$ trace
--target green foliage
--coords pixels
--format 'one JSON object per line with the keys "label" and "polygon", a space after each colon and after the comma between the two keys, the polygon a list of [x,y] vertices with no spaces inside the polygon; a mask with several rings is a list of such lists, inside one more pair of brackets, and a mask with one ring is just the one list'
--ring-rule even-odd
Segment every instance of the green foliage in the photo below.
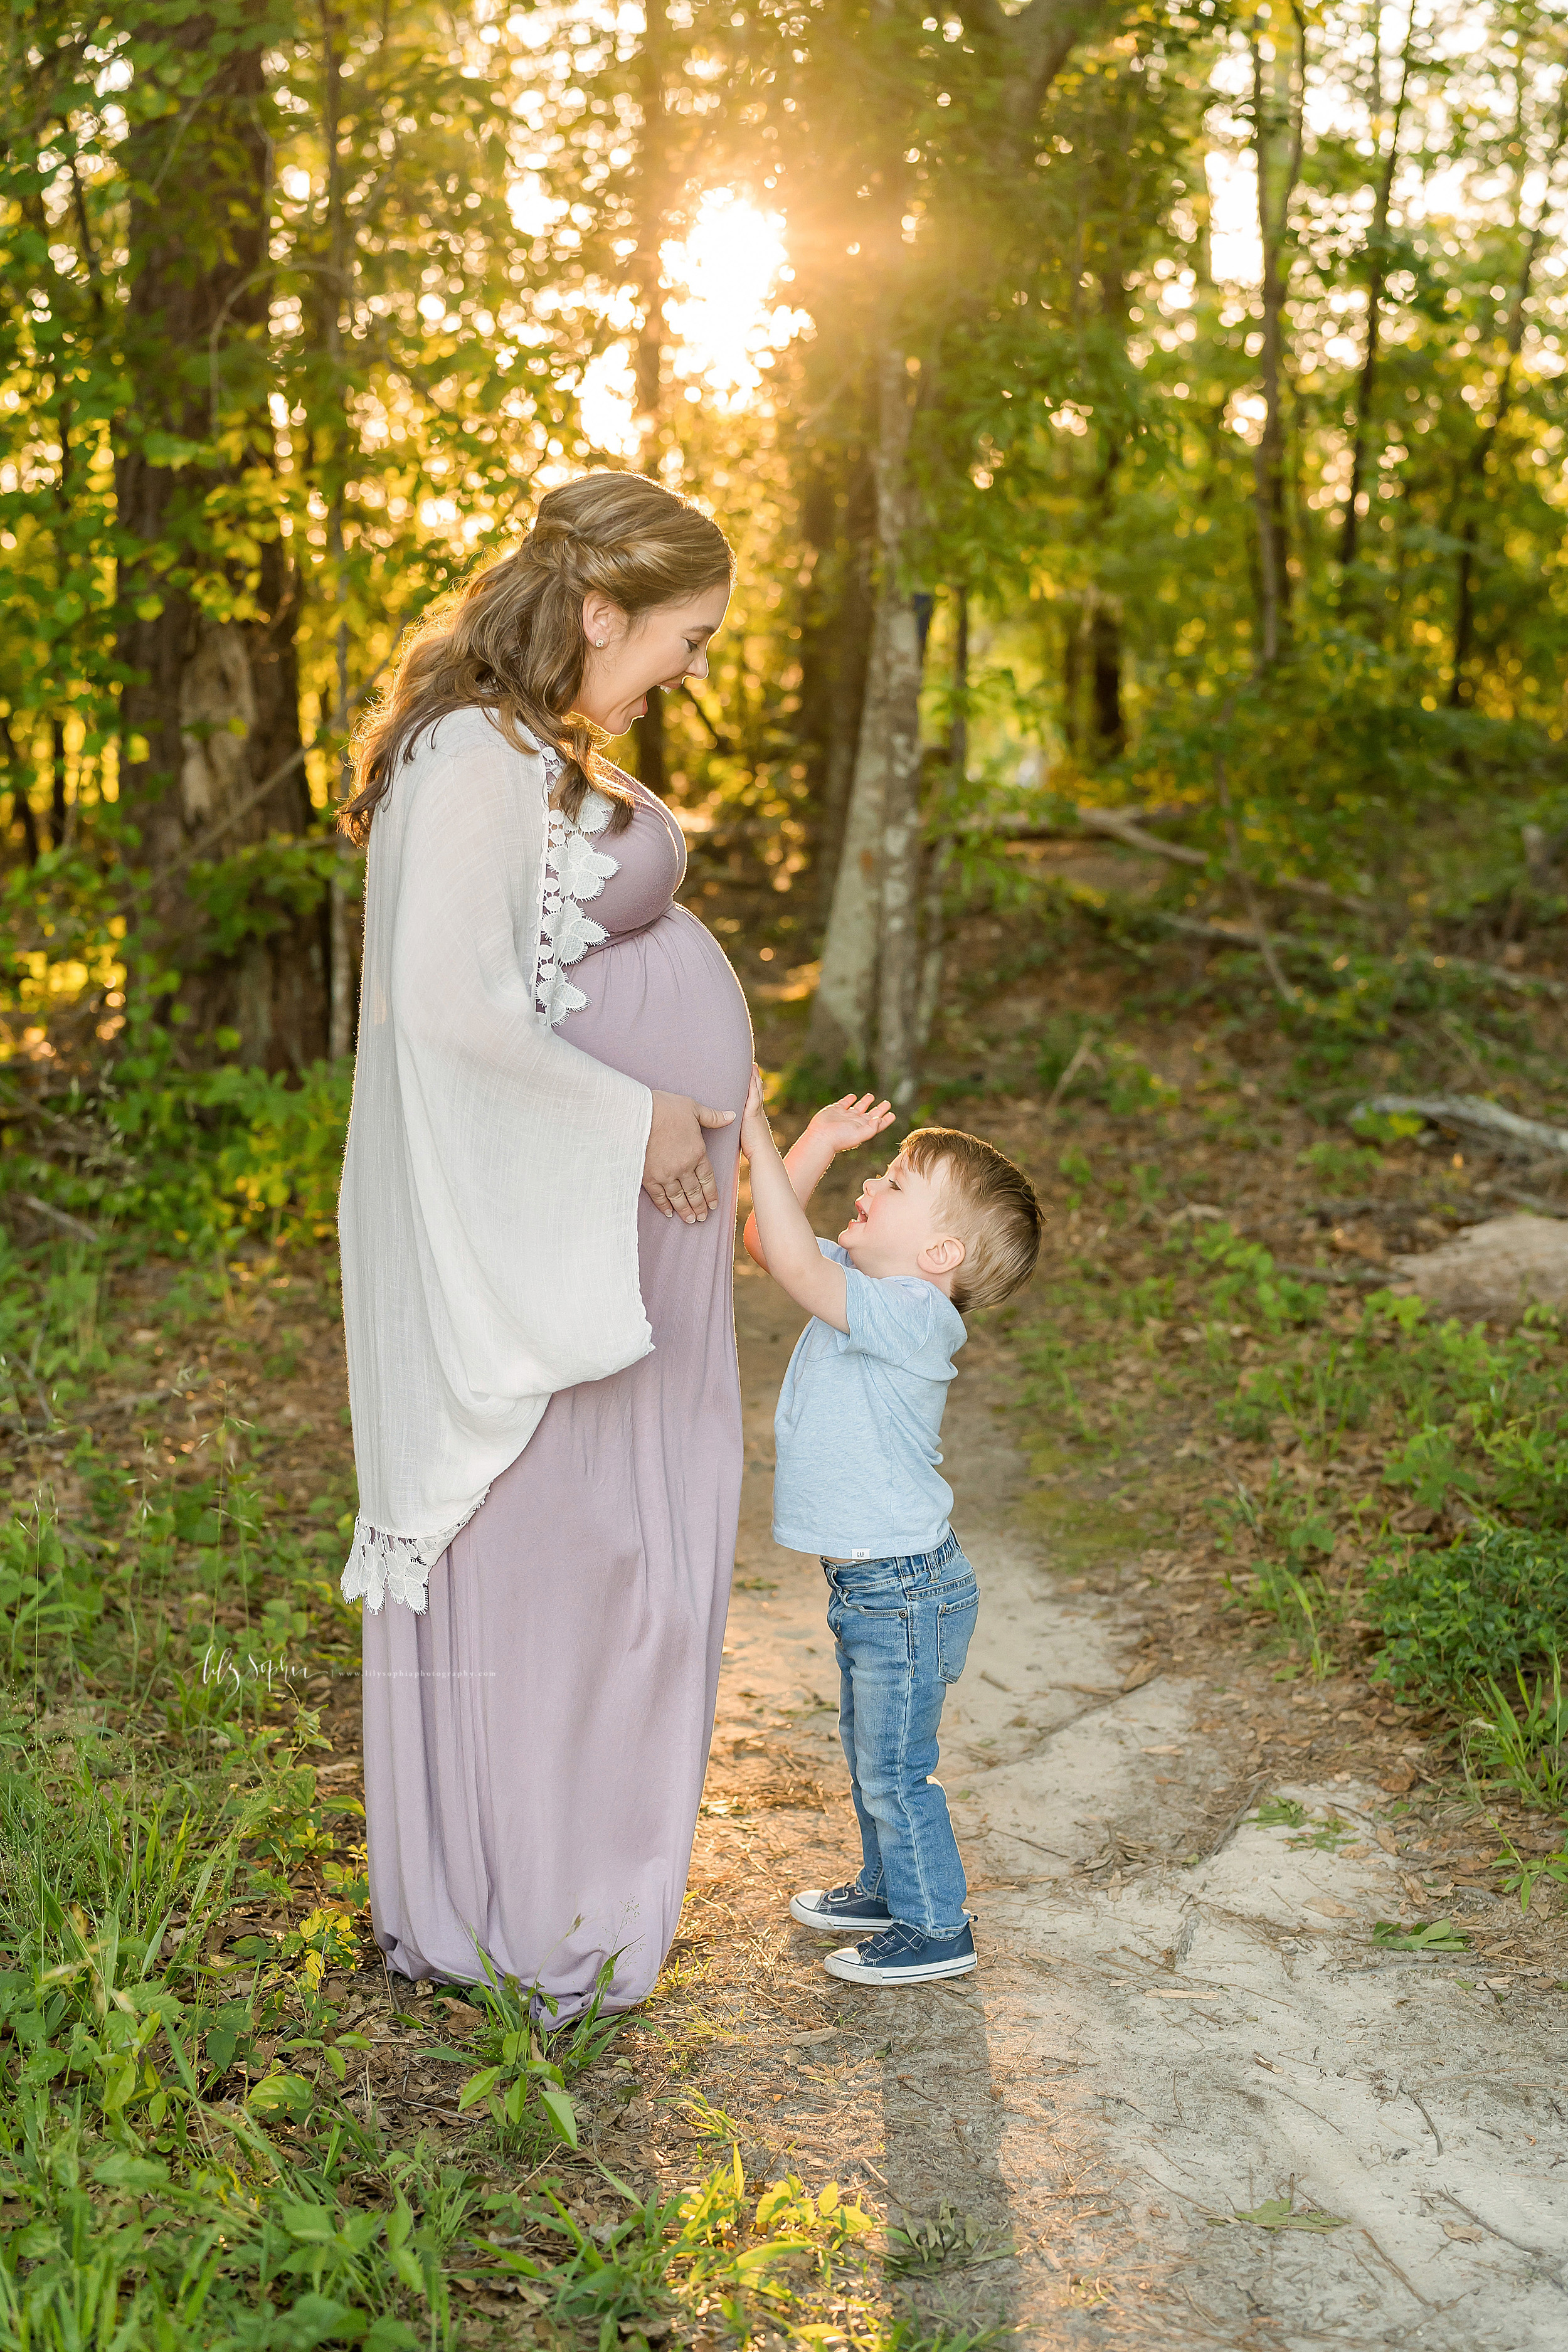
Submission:
{"label": "green foliage", "polygon": [[1310,1145],[1301,1156],[1300,1164],[1310,1170],[1325,1190],[1332,1193],[1353,1193],[1362,1190],[1382,1171],[1383,1153],[1363,1145],[1344,1145],[1326,1139]]}
{"label": "green foliage", "polygon": [[1174,1106],[1179,1091],[1156,1075],[1138,1055],[1096,1024],[1063,1014],[1047,1021],[1035,1073],[1047,1097],[1059,1102],[1068,1096],[1100,1103],[1114,1116],[1130,1117]]}
{"label": "green foliage", "polygon": [[925,2220],[913,2220],[905,2227],[889,2230],[888,2269],[900,2277],[925,2277],[942,2271],[992,2261],[1011,2259],[1014,2251],[1010,2245],[996,2246],[973,2215],[960,2211],[947,2200],[942,2200],[936,2215]]}
{"label": "green foliage", "polygon": [[1373,1932],[1373,1943],[1382,1948],[1416,1952],[1461,1952],[1468,1949],[1467,1937],[1446,1917],[1410,1927],[1389,1921],[1375,1921]]}
{"label": "green foliage", "polygon": [[1298,1800],[1273,1796],[1264,1801],[1250,1818],[1259,1827],[1287,1826],[1299,1829],[1307,1819],[1306,1809]]}
{"label": "green foliage", "polygon": [[1315,1822],[1310,1819],[1304,1805],[1298,1801],[1281,1796],[1266,1799],[1249,1818],[1256,1825],[1268,1828],[1284,1826],[1300,1834],[1292,1834],[1286,1842],[1290,1847],[1330,1853],[1360,1833],[1347,1822],[1331,1811]]}
{"label": "green foliage", "polygon": [[1549,1669],[1531,1681],[1520,1671],[1513,1677],[1518,1702],[1489,1675],[1479,1696],[1479,1711],[1466,1725],[1467,1761],[1480,1780],[1509,1789],[1524,1805],[1568,1813],[1568,1717],[1565,1713],[1561,1663],[1553,1650]]}
{"label": "green foliage", "polygon": [[1314,2234],[1327,2233],[1350,2225],[1346,2220],[1317,2209],[1294,2207],[1292,2195],[1263,2201],[1258,2208],[1236,2212],[1233,2216],[1205,2216],[1212,2225],[1222,2226],[1230,2221],[1257,2227],[1271,2231],[1300,2231]]}
{"label": "green foliage", "polygon": [[[1110,1454],[1146,1440],[1146,1423],[1102,1380],[1109,1364],[1146,1359],[1158,1393],[1187,1403],[1202,1392],[1223,1429],[1274,1454],[1262,1471],[1234,1477],[1205,1505],[1235,1559],[1224,1576],[1229,1601],[1265,1625],[1288,1652],[1279,1675],[1326,1676],[1363,1640],[1373,1644],[1373,1671],[1405,1699],[1476,1712],[1491,1683],[1506,1690],[1563,1652],[1568,1600],[1568,1423],[1563,1416],[1564,1333],[1553,1317],[1534,1310],[1512,1331],[1434,1319],[1420,1298],[1377,1292],[1357,1298],[1281,1270],[1269,1251],[1237,1235],[1226,1222],[1175,1219],[1163,1247],[1172,1273],[1114,1287],[1065,1268],[1054,1285],[1058,1307],[1026,1339],[1026,1403],[1046,1409],[1058,1441]],[[1387,1523],[1402,1510],[1467,1512],[1483,1523],[1448,1545],[1394,1544]],[[1059,1163],[1079,1202],[1097,1184],[1089,1158],[1074,1145]],[[1116,1219],[1141,1213],[1104,1184],[1097,1207]]]}
{"label": "green foliage", "polygon": [[1458,1704],[1477,1689],[1552,1660],[1568,1648],[1568,1543],[1531,1530],[1493,1525],[1443,1549],[1385,1554],[1372,1564],[1364,1605],[1381,1640],[1375,1672],[1405,1696]]}
{"label": "green foliage", "polygon": [[[98,1218],[132,1252],[157,1247],[200,1262],[251,1233],[274,1242],[326,1239],[333,1231],[353,1083],[353,1062],[316,1063],[297,1077],[227,1065],[195,1071],[179,1067],[162,1043],[148,1041],[145,1050],[122,1055],[96,1102],[83,1100],[79,1116],[97,1129],[98,1151],[63,1170],[58,1157],[14,1144],[0,1154],[0,1188],[31,1192],[79,1217]],[[89,1329],[101,1260],[98,1253],[79,1250],[53,1279],[45,1301],[53,1341],[46,1341],[43,1362],[48,1364],[73,1326],[80,1340]],[[0,1283],[7,1244],[0,1238]]]}
{"label": "green foliage", "polygon": [[1536,1855],[1527,1859],[1505,1834],[1501,1841],[1505,1873],[1503,1882],[1505,1891],[1519,1894],[1521,1912],[1528,1913],[1536,1887],[1543,1878],[1552,1887],[1568,1886],[1568,1844],[1552,1853]]}
{"label": "green foliage", "polygon": [[[555,1999],[533,1987],[524,1990],[514,1978],[498,1976],[488,1953],[477,1950],[486,1984],[476,1994],[487,2018],[478,2049],[484,2062],[462,2087],[458,2102],[460,2111],[483,2102],[495,2126],[500,2145],[510,2154],[528,2154],[536,2160],[552,2137],[575,2148],[579,2127],[567,2084],[601,2057],[618,2030],[619,2021],[601,2014],[616,1964],[614,1955],[602,1965],[587,2008],[546,2042],[545,2018],[556,2015]],[[470,2052],[438,2048],[426,2055],[469,2060]]]}

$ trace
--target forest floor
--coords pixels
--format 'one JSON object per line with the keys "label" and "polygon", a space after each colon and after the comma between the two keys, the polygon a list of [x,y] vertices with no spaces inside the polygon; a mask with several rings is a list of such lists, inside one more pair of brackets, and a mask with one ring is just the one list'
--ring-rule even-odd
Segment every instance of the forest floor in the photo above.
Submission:
{"label": "forest floor", "polygon": [[[950,1024],[942,1117],[985,1133],[1029,1167],[1047,1208],[1051,1240],[1034,1291],[973,1328],[944,1436],[958,1531],[981,1577],[982,1622],[944,1724],[943,1772],[970,1872],[981,1968],[956,1984],[872,1996],[827,1978],[819,1940],[788,1922],[788,1895],[856,1867],[819,1568],[769,1539],[773,1405],[799,1318],[742,1257],[735,1291],[748,1448],[736,1580],[710,1770],[681,1930],[654,1996],[574,2085],[583,2144],[544,2164],[581,2229],[604,2228],[637,2194],[698,2184],[737,2150],[750,2189],[795,2174],[815,2196],[832,2181],[878,2221],[871,2270],[832,2274],[791,2328],[851,2343],[871,2310],[906,2315],[905,2345],[959,2345],[1015,2329],[1030,2345],[1415,2346],[1521,2352],[1562,2343],[1568,2286],[1568,2122],[1559,2065],[1568,1971],[1564,1895],[1543,1878],[1525,1910],[1501,1864],[1554,1848],[1557,1827],[1465,1780],[1445,1727],[1366,1680],[1353,1629],[1324,1646],[1259,1609],[1238,1576],[1257,1533],[1220,1506],[1281,1475],[1279,1434],[1237,1436],[1215,1408],[1256,1345],[1244,1322],[1184,1324],[1198,1274],[1184,1260],[1161,1300],[1149,1289],[1177,1237],[1215,1222],[1328,1281],[1443,1235],[1509,1195],[1506,1165],[1408,1148],[1324,1160],[1307,1114],[1273,1097],[1268,1068],[1197,1013],[1159,1026],[1160,1089],[1136,1118],[1020,1080],[1047,1020],[1075,1005],[1115,1025],[1116,982],[1103,966],[1005,976]],[[173,1482],[227,1449],[326,1567],[353,1493],[334,1279],[325,1256],[239,1252],[218,1291],[157,1262],[121,1279],[110,1302],[113,1370],[84,1419]],[[366,1961],[328,1972],[321,1996],[364,2042],[353,2110],[385,2137],[507,2179],[481,2108],[458,2111],[463,2066],[430,2053],[472,2036],[479,2018],[440,1988],[398,1986]],[[358,1793],[359,1699],[346,1619],[291,1688],[316,1717],[315,1788],[343,1802]],[[322,1900],[320,1865],[301,1850],[281,1891],[214,1921],[210,1955],[295,1927]],[[804,975],[746,967],[764,1068],[789,1062]],[[521,2303],[476,2285],[464,2305],[466,2342],[562,2341]],[[16,1500],[49,1476],[68,1517],[72,1470],[47,1444],[17,1468]],[[61,1693],[37,1729],[68,1744],[102,1714]],[[248,1622],[192,1591],[192,1651]],[[818,1229],[835,1231],[861,1172],[847,1163],[824,1186]],[[718,2312],[692,2321],[682,2342],[721,2343]],[[258,2042],[237,2086],[274,2063]],[[1439,1949],[1408,1948],[1440,1916]]]}

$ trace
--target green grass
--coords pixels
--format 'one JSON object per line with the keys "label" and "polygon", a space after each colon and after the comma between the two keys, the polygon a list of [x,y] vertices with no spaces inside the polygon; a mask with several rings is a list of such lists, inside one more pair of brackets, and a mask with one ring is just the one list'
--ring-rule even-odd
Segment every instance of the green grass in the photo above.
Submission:
{"label": "green grass", "polygon": [[[271,1491],[252,1432],[221,1409],[190,1456],[98,1440],[84,1417],[93,1385],[133,1391],[149,1381],[117,1301],[142,1247],[133,1236],[0,1251],[0,1326],[12,1426],[52,1466],[0,1534],[0,2339],[50,2352],[302,2352],[321,2344],[432,2352],[484,2336],[485,2307],[544,2326],[561,2352],[681,2341],[702,2310],[741,2343],[758,2328],[811,2342],[832,2312],[869,2352],[933,2352],[940,2340],[901,2318],[873,2250],[875,2218],[828,2187],[747,2185],[721,2111],[710,2111],[712,2171],[694,2188],[650,2201],[606,2177],[576,2150],[575,2083],[619,2064],[598,2005],[557,2032],[525,1989],[491,1970],[462,2045],[440,2043],[439,2001],[381,2018],[458,2089],[469,2128],[445,2140],[388,2133],[373,2094],[355,1972],[373,1965],[363,1810],[317,1769],[330,1759],[320,1679],[357,1662],[357,1624],[335,1591],[349,1496],[328,1490],[301,1510]],[[240,1264],[195,1256],[163,1295],[163,1386],[196,1394]],[[591,2227],[581,2219],[584,2187],[620,2218]],[[307,1257],[280,1261],[294,1286],[326,1276]]]}
{"label": "green grass", "polygon": [[[1222,1432],[1246,1450],[1242,1466],[1213,1478],[1206,1504],[1230,1605],[1269,1633],[1285,1655],[1281,1672],[1326,1677],[1353,1660],[1408,1704],[1494,1719],[1493,1754],[1521,1797],[1563,1808],[1568,1782],[1535,1699],[1504,1700],[1521,1675],[1540,1676],[1568,1644],[1568,1329],[1556,1315],[1533,1308],[1518,1329],[1500,1331],[1434,1318],[1420,1299],[1383,1291],[1357,1295],[1295,1274],[1223,1220],[1168,1222],[1153,1212],[1151,1185],[1099,1171],[1079,1145],[1060,1156],[1070,1211],[1090,1198],[1111,1231],[1103,1254],[1060,1265],[1047,1289],[1045,1318],[1021,1335],[1022,1404],[1037,1433],[1037,1460],[1064,1492],[1073,1465],[1090,1486],[1120,1475],[1139,1492],[1149,1481],[1122,1468],[1163,1452],[1163,1427]],[[1321,1171],[1343,1181],[1352,1171],[1338,1144]],[[1426,1533],[1399,1529],[1412,1514],[1434,1522]],[[1131,1245],[1140,1249],[1138,1268],[1114,1275]]]}

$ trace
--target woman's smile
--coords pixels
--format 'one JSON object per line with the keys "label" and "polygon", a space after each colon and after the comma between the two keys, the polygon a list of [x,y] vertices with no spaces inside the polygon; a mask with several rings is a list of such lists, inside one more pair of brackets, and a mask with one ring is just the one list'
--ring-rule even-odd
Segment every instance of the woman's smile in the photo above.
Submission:
{"label": "woman's smile", "polygon": [[576,704],[581,711],[613,738],[625,733],[647,712],[649,694],[658,688],[672,692],[689,677],[704,677],[708,675],[708,645],[723,620],[729,599],[728,589],[721,587],[669,605],[656,607],[629,620],[602,599],[603,611],[589,598],[584,622],[590,646]]}

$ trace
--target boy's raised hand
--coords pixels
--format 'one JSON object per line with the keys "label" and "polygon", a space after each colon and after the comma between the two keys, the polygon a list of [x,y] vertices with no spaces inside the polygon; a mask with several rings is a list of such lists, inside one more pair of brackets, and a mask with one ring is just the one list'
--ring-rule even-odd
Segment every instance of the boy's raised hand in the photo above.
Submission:
{"label": "boy's raised hand", "polygon": [[869,1092],[858,1097],[851,1094],[820,1108],[810,1120],[807,1132],[836,1154],[855,1149],[871,1140],[893,1122],[894,1115],[888,1100],[875,1101]]}
{"label": "boy's raised hand", "polygon": [[748,1096],[742,1118],[741,1140],[742,1149],[748,1158],[753,1156],[756,1142],[760,1138],[771,1140],[771,1130],[767,1119],[761,1076],[757,1066],[753,1063]]}

